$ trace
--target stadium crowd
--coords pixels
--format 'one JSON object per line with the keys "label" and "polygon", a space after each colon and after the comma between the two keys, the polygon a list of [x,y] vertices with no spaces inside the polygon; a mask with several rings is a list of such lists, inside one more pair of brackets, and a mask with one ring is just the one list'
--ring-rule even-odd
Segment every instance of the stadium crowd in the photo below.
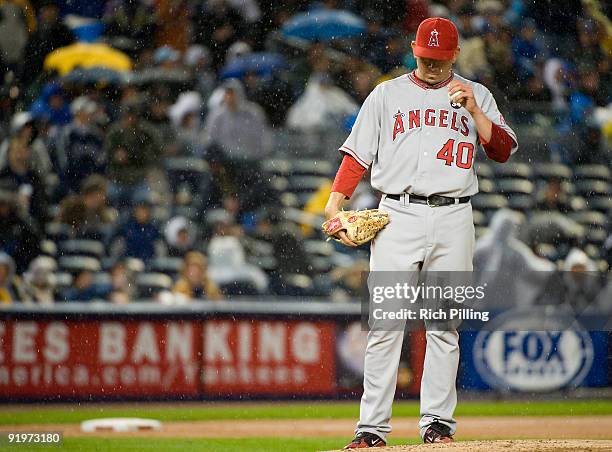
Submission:
{"label": "stadium crowd", "polygon": [[[612,259],[610,150],[612,139],[612,9],[593,0],[557,2],[516,0],[439,1],[413,0],[345,0],[260,2],[251,0],[0,0],[0,303],[106,300],[118,304],[151,297],[167,304],[199,299],[224,300],[240,295],[317,296],[336,301],[352,299],[359,290],[361,272],[368,269],[363,250],[349,250],[325,241],[317,227],[339,158],[336,148],[348,131],[360,106],[377,82],[406,73],[416,66],[409,46],[420,21],[429,16],[449,16],[458,26],[461,36],[457,73],[489,86],[513,125],[547,137],[549,154],[536,161],[495,165],[479,160],[480,193],[472,200],[479,243],[475,261],[488,269],[516,268],[549,271],[599,272],[604,287]],[[364,25],[362,31],[340,37],[290,32],[295,15],[306,14],[346,14]],[[105,44],[99,66],[81,65],[77,56],[56,53],[79,42]],[[373,207],[378,200],[365,183],[352,198],[353,207]],[[521,139],[521,153],[531,144]]]}

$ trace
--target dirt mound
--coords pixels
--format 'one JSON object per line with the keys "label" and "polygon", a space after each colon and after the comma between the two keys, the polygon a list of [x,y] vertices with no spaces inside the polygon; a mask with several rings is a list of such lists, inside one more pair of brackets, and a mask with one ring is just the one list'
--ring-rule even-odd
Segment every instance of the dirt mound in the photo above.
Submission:
{"label": "dirt mound", "polygon": [[422,452],[426,451],[465,452],[490,452],[494,451],[513,452],[572,452],[595,451],[612,451],[612,441],[606,440],[498,440],[496,441],[474,441],[458,442],[451,444],[429,444],[398,446],[375,449],[381,452]]}

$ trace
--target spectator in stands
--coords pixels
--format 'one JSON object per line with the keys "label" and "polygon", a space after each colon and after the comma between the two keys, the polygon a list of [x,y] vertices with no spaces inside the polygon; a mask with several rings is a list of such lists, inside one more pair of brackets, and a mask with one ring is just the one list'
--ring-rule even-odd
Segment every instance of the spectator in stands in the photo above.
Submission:
{"label": "spectator in stands", "polygon": [[154,4],[156,9],[155,12],[157,19],[154,39],[157,46],[170,46],[179,51],[184,51],[187,47],[191,39],[191,33],[192,29],[190,21],[190,16],[192,11],[191,4],[188,0],[157,0]]}
{"label": "spectator in stands", "polygon": [[30,34],[36,27],[36,20],[33,16],[33,9],[31,4],[27,1],[3,1],[0,1],[0,61],[3,67],[1,73],[5,73],[7,69],[11,70],[19,74],[23,58]]}
{"label": "spectator in stands", "polygon": [[18,209],[17,198],[17,194],[11,191],[0,190],[0,249],[11,256],[15,263],[17,273],[22,274],[27,268],[29,264],[34,258],[40,254],[40,244],[42,236],[28,214]]}
{"label": "spectator in stands", "polygon": [[382,61],[386,52],[387,39],[390,35],[391,31],[384,27],[382,15],[380,11],[373,9],[367,9],[361,14],[367,20],[367,33],[361,43],[361,54],[365,56],[370,62],[380,68],[383,66]]}
{"label": "spectator in stands", "polygon": [[223,63],[228,49],[238,36],[244,36],[244,29],[245,25],[238,11],[230,5],[230,2],[226,0],[203,0],[201,3],[202,10],[195,16],[195,34],[196,42],[207,46],[211,49],[213,68],[218,70]]}
{"label": "spectator in stands", "polygon": [[152,93],[149,106],[145,114],[147,120],[157,131],[161,141],[163,155],[169,157],[176,156],[179,152],[179,147],[177,143],[176,134],[174,128],[171,123],[168,115],[170,104],[170,92],[164,87],[160,87]]}
{"label": "spectator in stands", "polygon": [[580,314],[594,303],[602,287],[596,264],[581,249],[573,248],[567,256],[563,264],[561,271],[556,273],[554,278],[550,280],[539,303],[550,305],[563,305],[572,309],[575,313]]}
{"label": "spectator in stands", "polygon": [[25,301],[46,305],[50,305],[60,299],[59,295],[56,290],[56,278],[54,273],[57,269],[57,265],[56,260],[48,256],[39,256],[31,262],[27,271],[23,274]]}
{"label": "spectator in stands", "polygon": [[202,99],[199,93],[194,91],[189,91],[180,94],[177,100],[169,109],[169,114],[178,143],[181,154],[188,156],[202,156],[205,142],[205,137],[201,121],[201,115]]}
{"label": "spectator in stands", "polygon": [[71,302],[79,302],[102,301],[107,300],[111,291],[109,287],[104,285],[99,285],[94,282],[93,274],[91,270],[83,269],[76,272],[73,279],[72,286],[64,291],[63,296],[64,301]]}
{"label": "spectator in stands", "polygon": [[175,296],[187,298],[189,300],[199,299],[214,300],[221,300],[223,297],[218,287],[208,276],[207,260],[205,255],[196,251],[192,251],[185,254],[180,276],[176,282],[173,291]]}
{"label": "spectator in stands", "polygon": [[486,285],[486,302],[491,303],[504,307],[513,306],[530,306],[534,304],[555,268],[554,264],[535,255],[528,246],[517,238],[519,228],[523,221],[523,215],[507,209],[502,209],[495,213],[491,221],[489,232],[477,241],[474,256],[474,270],[476,271],[477,285]]}
{"label": "spectator in stands", "polygon": [[69,106],[65,98],[63,88],[57,83],[49,83],[43,88],[39,97],[33,103],[30,110],[33,116],[38,119],[43,120],[54,126],[62,126],[68,124],[71,120],[71,115]]}
{"label": "spectator in stands", "polygon": [[138,258],[145,262],[153,258],[156,253],[156,244],[161,239],[161,235],[151,216],[151,203],[147,200],[139,200],[133,208],[131,216],[119,231],[119,234],[125,239],[125,255],[131,257]]}
{"label": "spectator in stands", "polygon": [[12,116],[10,127],[10,136],[3,140],[0,146],[0,169],[5,168],[8,164],[8,151],[11,138],[16,137],[23,142],[29,144],[31,149],[32,154],[31,158],[32,164],[32,169],[38,176],[43,181],[51,186],[57,184],[56,176],[53,172],[52,163],[50,159],[47,147],[42,138],[38,136],[34,119],[30,112],[17,112]]}
{"label": "spectator in stands", "polygon": [[23,71],[24,83],[29,84],[42,73],[44,58],[51,52],[56,49],[66,46],[72,43],[74,39],[73,35],[66,25],[62,22],[58,5],[56,1],[48,0],[44,0],[38,3],[38,22],[35,32],[31,35],[26,48],[24,61],[27,61],[28,69]]}
{"label": "spectator in stands", "polygon": [[109,162],[108,173],[111,183],[109,190],[109,197],[113,205],[121,206],[130,204],[135,196],[146,194],[148,187],[145,179],[150,170],[159,164],[159,159],[161,151],[160,146],[161,142],[156,130],[147,122],[140,118],[141,111],[138,105],[134,103],[129,103],[123,107],[120,120],[111,125],[106,136],[105,147]]}
{"label": "spectator in stands", "polygon": [[287,112],[294,98],[289,82],[273,73],[271,76],[267,75],[261,76],[257,75],[256,72],[251,71],[246,73],[242,79],[244,83],[248,99],[249,99],[262,107],[272,127],[282,126],[285,121]]}
{"label": "spectator in stands", "polygon": [[536,73],[538,63],[543,63],[543,47],[538,36],[538,32],[535,21],[531,19],[525,19],[521,25],[519,34],[512,40],[512,48],[514,60],[518,66],[518,72],[521,77],[525,78]]}
{"label": "spectator in stands", "polygon": [[183,61],[185,65],[191,72],[196,81],[195,89],[198,91],[203,100],[207,100],[215,88],[216,84],[216,76],[214,72],[211,68],[211,56],[208,48],[198,44],[194,44],[188,48],[184,55]]}
{"label": "spectator in stands", "polygon": [[137,52],[148,46],[152,42],[153,34],[155,30],[157,17],[154,12],[154,4],[146,2],[133,2],[129,0],[112,0],[104,3],[106,3],[106,9],[103,19],[106,27],[105,34],[111,36],[120,36],[130,38],[134,44]]}
{"label": "spectator in stands", "polygon": [[32,217],[37,222],[37,226],[41,228],[44,224],[47,213],[47,195],[44,183],[34,169],[34,163],[31,149],[29,144],[22,139],[13,136],[9,144],[7,159],[7,165],[4,169],[0,170],[0,185],[5,188],[13,191],[18,194],[20,204]]}
{"label": "spectator in stands", "polygon": [[107,199],[107,192],[108,182],[103,176],[97,175],[91,175],[83,182],[81,190],[78,195],[70,195],[61,202],[56,222],[68,225],[72,228],[74,236],[81,237],[90,235],[94,236],[104,236],[109,233],[108,229],[116,222],[117,214],[115,210],[108,206]]}
{"label": "spectator in stands", "polygon": [[567,94],[570,88],[569,83],[570,81],[569,76],[568,63],[560,58],[550,58],[545,63],[543,71],[543,80],[552,95],[552,106],[555,112],[562,112],[567,110]]}
{"label": "spectator in stands", "polygon": [[15,265],[13,259],[7,254],[3,252],[0,252],[0,305],[13,304],[11,303],[23,301],[23,293],[20,279],[15,275]]}
{"label": "spectator in stands", "polygon": [[198,236],[198,231],[197,226],[186,218],[181,216],[177,216],[169,220],[164,231],[165,238],[168,248],[168,255],[172,257],[183,257],[187,252],[192,250]]}
{"label": "spectator in stands", "polygon": [[538,192],[536,195],[537,208],[541,210],[552,211],[557,211],[565,213],[569,211],[570,207],[569,200],[569,196],[561,180],[557,178],[550,178]]}
{"label": "spectator in stands", "polygon": [[369,265],[366,259],[358,259],[347,267],[336,267],[331,273],[331,278],[334,288],[330,296],[332,302],[341,302],[358,301],[364,294],[364,289],[366,289],[365,280],[365,276],[369,270]]}
{"label": "spectator in stands", "polygon": [[110,270],[111,282],[111,289],[108,300],[115,304],[127,304],[133,299],[136,294],[136,284],[135,277],[136,273],[133,267],[129,265],[128,261],[124,260],[120,260],[113,265]]}
{"label": "spectator in stands", "polygon": [[229,295],[253,295],[265,293],[268,287],[268,279],[265,273],[258,267],[247,262],[244,248],[239,239],[242,234],[242,229],[234,223],[230,217],[226,216],[224,220],[217,221],[214,227],[214,233],[208,245],[209,267],[209,276],[218,284],[226,288],[225,293]]}
{"label": "spectator in stands", "polygon": [[95,173],[103,174],[105,170],[106,158],[104,151],[104,136],[101,129],[97,125],[94,119],[98,106],[94,101],[85,96],[80,96],[71,103],[72,122],[63,129],[59,147],[65,155],[66,166],[62,178],[67,188],[74,192],[77,192],[83,180],[88,176]]}
{"label": "spectator in stands", "polygon": [[287,124],[290,128],[304,132],[323,131],[333,129],[337,129],[345,118],[356,111],[358,107],[348,94],[334,85],[329,74],[314,74],[308,82],[305,91],[288,111]]}
{"label": "spectator in stands", "polygon": [[243,85],[240,81],[233,79],[224,83],[224,95],[221,105],[209,111],[205,125],[206,135],[209,143],[217,144],[223,151],[226,157],[236,162],[249,162],[256,161],[267,156],[271,149],[271,137],[263,109],[258,105],[246,99]]}

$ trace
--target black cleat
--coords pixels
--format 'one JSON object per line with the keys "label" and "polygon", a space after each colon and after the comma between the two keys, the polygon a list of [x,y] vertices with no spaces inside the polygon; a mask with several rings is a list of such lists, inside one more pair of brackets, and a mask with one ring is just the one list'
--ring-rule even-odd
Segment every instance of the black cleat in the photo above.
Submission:
{"label": "black cleat", "polygon": [[437,422],[433,422],[427,429],[423,437],[424,443],[448,443],[455,442],[450,432],[450,427],[444,424]]}
{"label": "black cleat", "polygon": [[383,439],[376,435],[372,433],[366,432],[359,432],[355,437],[349,444],[344,447],[345,451],[347,449],[370,448],[377,447],[385,447],[386,443]]}

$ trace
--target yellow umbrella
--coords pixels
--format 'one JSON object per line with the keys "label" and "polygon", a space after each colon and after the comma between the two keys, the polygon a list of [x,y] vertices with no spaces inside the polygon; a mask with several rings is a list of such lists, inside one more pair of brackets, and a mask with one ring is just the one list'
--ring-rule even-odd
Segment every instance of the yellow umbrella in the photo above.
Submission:
{"label": "yellow umbrella", "polygon": [[76,67],[81,67],[85,68],[94,67],[104,67],[118,71],[127,71],[131,69],[132,63],[129,57],[122,52],[102,43],[85,43],[79,42],[68,46],[57,49],[48,54],[44,62],[44,68],[47,70],[57,70],[61,76],[68,73]]}

